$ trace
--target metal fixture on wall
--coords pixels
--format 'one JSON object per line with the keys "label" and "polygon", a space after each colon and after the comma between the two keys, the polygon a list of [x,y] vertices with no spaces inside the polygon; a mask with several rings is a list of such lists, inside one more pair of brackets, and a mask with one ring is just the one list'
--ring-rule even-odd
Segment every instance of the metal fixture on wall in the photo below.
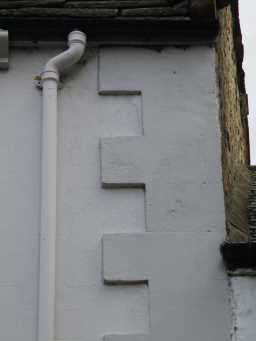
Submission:
{"label": "metal fixture on wall", "polygon": [[40,80],[36,84],[43,89],[43,120],[42,127],[41,186],[41,209],[40,232],[40,258],[39,281],[38,320],[38,341],[52,341],[56,338],[54,336],[55,322],[55,268],[56,246],[56,228],[57,172],[57,125],[58,103],[57,98],[60,78],[60,74],[66,69],[78,62],[81,58],[84,52],[86,44],[86,35],[82,32],[78,31],[74,31],[69,34],[68,41],[69,49],[49,61],[40,76]]}

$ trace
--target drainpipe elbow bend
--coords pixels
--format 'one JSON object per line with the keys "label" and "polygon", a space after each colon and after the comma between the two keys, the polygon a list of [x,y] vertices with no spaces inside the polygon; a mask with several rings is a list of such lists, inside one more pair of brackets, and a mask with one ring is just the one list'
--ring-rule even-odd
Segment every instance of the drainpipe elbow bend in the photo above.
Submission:
{"label": "drainpipe elbow bend", "polygon": [[59,78],[61,74],[64,70],[69,68],[75,64],[80,60],[84,53],[86,45],[86,35],[82,32],[78,31],[74,31],[69,34],[68,39],[68,44],[69,48],[67,50],[56,56],[47,62],[41,75],[42,81],[48,79],[52,79],[57,81],[55,82],[59,82]]}

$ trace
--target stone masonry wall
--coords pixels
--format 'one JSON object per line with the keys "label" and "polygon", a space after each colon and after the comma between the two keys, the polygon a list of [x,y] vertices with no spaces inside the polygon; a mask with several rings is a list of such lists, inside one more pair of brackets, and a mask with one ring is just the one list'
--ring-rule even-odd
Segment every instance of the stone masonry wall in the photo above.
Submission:
{"label": "stone masonry wall", "polygon": [[242,68],[243,54],[243,50],[238,11],[238,4],[235,2],[219,11],[220,30],[217,45],[217,64],[219,84],[220,110],[220,119],[222,131],[222,151],[223,173],[227,223],[227,239],[233,241],[243,241],[247,240],[249,236],[248,229],[248,197],[250,182],[250,175],[248,170],[249,160],[249,148],[248,125],[247,117],[248,111],[247,97],[244,84],[244,74]]}

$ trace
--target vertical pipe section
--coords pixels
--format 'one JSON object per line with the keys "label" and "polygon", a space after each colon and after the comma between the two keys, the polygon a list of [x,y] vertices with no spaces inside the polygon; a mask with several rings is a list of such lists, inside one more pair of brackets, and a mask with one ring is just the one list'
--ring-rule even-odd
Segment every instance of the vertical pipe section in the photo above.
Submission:
{"label": "vertical pipe section", "polygon": [[41,177],[41,210],[40,233],[40,259],[39,282],[38,319],[38,341],[53,341],[55,338],[55,269],[56,247],[56,231],[57,219],[56,215],[57,207],[57,142],[58,138],[57,127],[58,105],[58,94],[59,76],[62,71],[67,68],[78,62],[83,55],[86,43],[86,37],[82,32],[74,31],[69,36],[69,49],[49,61],[41,75],[41,85],[43,89],[43,112],[42,153],[41,160],[42,164]]}
{"label": "vertical pipe section", "polygon": [[39,284],[38,341],[52,341],[56,338],[54,336],[55,312],[55,268],[56,222],[56,210],[57,188],[56,173],[57,175],[57,95],[58,83],[56,79],[47,78],[43,80],[43,106],[42,139],[42,151],[41,188],[41,216],[40,239],[40,263]]}

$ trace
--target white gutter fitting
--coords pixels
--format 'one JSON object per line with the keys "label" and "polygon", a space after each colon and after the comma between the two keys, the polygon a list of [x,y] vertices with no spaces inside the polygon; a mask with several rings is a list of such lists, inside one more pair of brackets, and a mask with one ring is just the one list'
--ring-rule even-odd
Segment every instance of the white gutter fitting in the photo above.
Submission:
{"label": "white gutter fitting", "polygon": [[9,36],[8,31],[0,29],[0,69],[3,70],[7,70],[9,67]]}
{"label": "white gutter fitting", "polygon": [[84,52],[86,44],[86,35],[82,32],[76,30],[69,34],[68,41],[69,49],[49,61],[41,74],[39,87],[40,85],[43,90],[42,156],[41,185],[41,210],[40,233],[40,259],[39,282],[38,322],[38,341],[53,341],[55,338],[55,269],[56,247],[56,226],[57,222],[56,218],[57,202],[57,124],[58,109],[57,97],[60,78],[60,74],[66,69],[78,62],[81,58]]}

